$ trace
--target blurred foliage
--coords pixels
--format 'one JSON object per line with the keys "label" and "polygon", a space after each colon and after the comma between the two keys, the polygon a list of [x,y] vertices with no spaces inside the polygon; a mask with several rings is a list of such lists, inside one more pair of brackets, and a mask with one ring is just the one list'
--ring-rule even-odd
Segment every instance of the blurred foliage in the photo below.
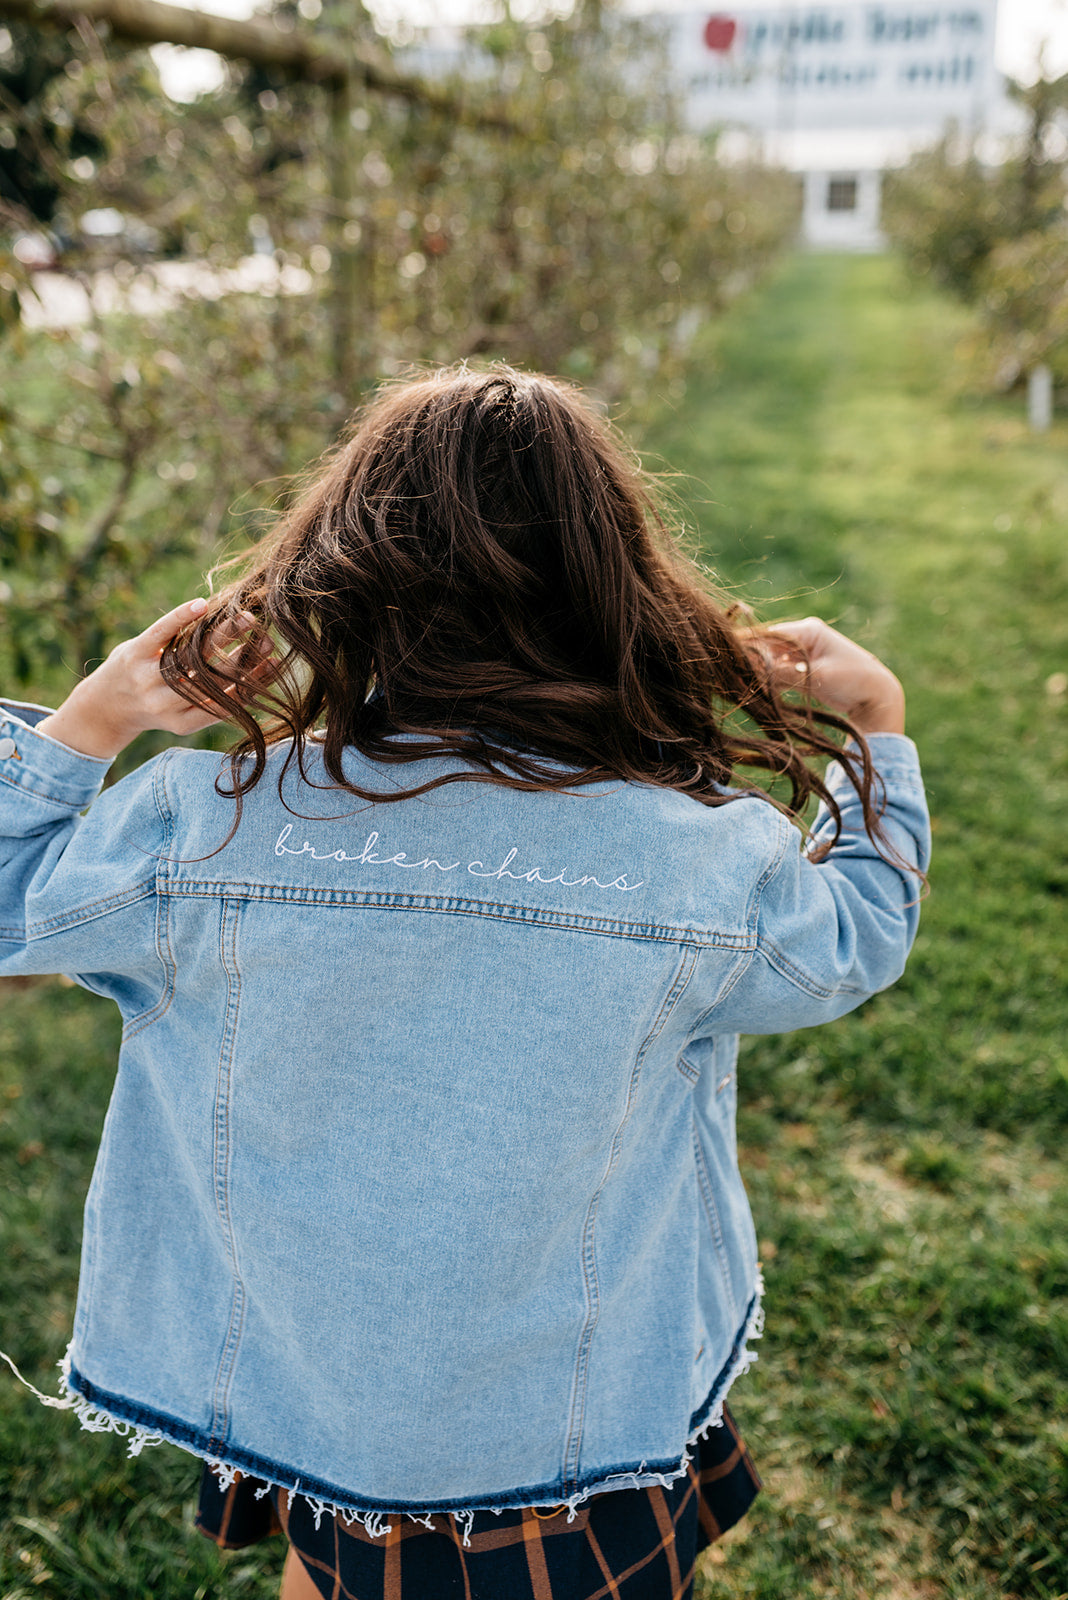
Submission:
{"label": "blurred foliage", "polygon": [[53,81],[63,73],[71,60],[70,45],[59,35],[39,32],[16,22],[2,30],[8,46],[0,51],[0,198],[46,223],[51,222],[62,190],[54,174],[55,162],[47,157],[63,150],[93,158],[101,152],[99,137],[86,122],[56,124],[43,110]]}
{"label": "blurred foliage", "polygon": [[992,167],[981,162],[973,149],[948,133],[935,147],[915,154],[904,168],[887,174],[884,184],[883,226],[918,276],[928,274],[966,300],[978,297],[983,272],[993,250],[1010,223],[1015,175],[1010,166]]}
{"label": "blurred foliage", "polygon": [[993,388],[1008,389],[1037,364],[1047,363],[1060,385],[1068,382],[1068,81],[1067,75],[1026,86],[1010,82],[1009,91],[1026,115],[1026,131],[999,164],[981,161],[974,146],[950,133],[933,148],[919,153],[900,171],[887,177],[883,225],[916,273],[929,275],[981,310],[983,320],[969,346],[980,379]]}
{"label": "blurred foliage", "polygon": [[[61,37],[13,31],[0,59],[12,80],[29,78],[38,46],[48,58],[33,91],[3,101],[13,150],[31,138],[47,189],[0,199],[0,604],[4,609],[0,671],[20,684],[62,665],[78,670],[143,619],[145,603],[165,602],[287,490],[287,477],[330,444],[366,388],[415,361],[500,358],[582,379],[608,402],[669,384],[697,327],[758,273],[793,235],[799,206],[795,181],[780,172],[717,164],[714,143],[686,133],[668,89],[659,44],[639,23],[589,9],[535,27],[504,19],[414,64],[462,89],[465,101],[504,100],[523,135],[481,131],[423,105],[380,97],[351,105],[329,91],[231,62],[224,87],[187,105],[166,98],[149,54],[103,42],[89,26]],[[65,280],[88,292],[87,320],[69,327],[29,328],[46,251]]]}

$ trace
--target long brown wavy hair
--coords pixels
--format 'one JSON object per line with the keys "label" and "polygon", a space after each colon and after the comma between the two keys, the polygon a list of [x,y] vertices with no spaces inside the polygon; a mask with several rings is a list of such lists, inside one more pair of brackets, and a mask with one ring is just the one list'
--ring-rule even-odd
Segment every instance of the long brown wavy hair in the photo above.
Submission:
{"label": "long brown wavy hair", "polygon": [[[244,568],[164,653],[161,671],[174,690],[239,726],[226,793],[240,802],[265,774],[268,746],[291,741],[283,775],[294,760],[304,777],[306,741],[314,729],[331,782],[364,801],[393,802],[454,781],[491,782],[522,790],[567,790],[603,780],[628,780],[674,789],[708,806],[722,805],[739,768],[764,769],[789,785],[785,808],[799,820],[812,794],[823,799],[840,827],[839,810],[813,761],[832,755],[843,762],[862,801],[867,832],[880,838],[875,780],[865,739],[844,717],[777,689],[747,612],[716,593],[682,551],[640,463],[573,387],[499,365],[478,373],[461,365],[393,384],[379,393],[265,538],[225,566]],[[346,776],[343,758],[350,746],[377,763],[397,765],[448,754],[463,766],[410,787],[363,788]],[[245,641],[229,658],[212,645],[220,623],[240,630]]]}

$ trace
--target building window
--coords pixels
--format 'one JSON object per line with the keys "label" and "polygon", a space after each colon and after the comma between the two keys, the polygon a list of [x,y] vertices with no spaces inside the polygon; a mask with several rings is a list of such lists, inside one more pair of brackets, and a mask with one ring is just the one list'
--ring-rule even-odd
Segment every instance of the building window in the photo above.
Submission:
{"label": "building window", "polygon": [[829,179],[827,194],[827,211],[832,212],[851,212],[857,210],[857,179],[853,177],[837,177]]}

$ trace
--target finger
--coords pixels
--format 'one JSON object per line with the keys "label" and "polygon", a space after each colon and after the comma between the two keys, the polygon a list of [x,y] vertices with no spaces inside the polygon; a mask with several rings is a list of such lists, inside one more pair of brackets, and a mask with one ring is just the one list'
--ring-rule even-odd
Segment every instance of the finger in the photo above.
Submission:
{"label": "finger", "polygon": [[202,597],[197,597],[176,607],[153,623],[138,636],[138,642],[143,642],[151,653],[159,653],[177,634],[183,628],[207,611],[208,601]]}
{"label": "finger", "polygon": [[[241,645],[210,664],[209,676],[215,688],[233,704],[244,707],[253,703],[258,692],[275,681],[282,671],[282,663],[274,656],[269,641],[260,640],[252,651],[254,658],[252,665],[242,667],[241,660],[250,647]],[[189,668],[184,674],[189,692],[197,698],[191,699],[181,696],[185,704],[208,715],[209,721],[230,720],[227,712],[206,694],[201,698],[198,693],[200,673]],[[230,680],[220,685],[219,678]]]}
{"label": "finger", "polygon": [[[212,631],[209,643],[210,652],[221,651],[257,626],[257,620],[251,613],[241,612],[234,615],[223,618]],[[231,657],[240,653],[240,649],[231,653]]]}
{"label": "finger", "polygon": [[179,675],[180,688],[164,680],[161,673],[158,680],[159,692],[165,696],[177,697],[184,706],[190,707],[218,718],[219,712],[211,698],[205,692],[206,675],[201,674],[195,668],[187,668]]}
{"label": "finger", "polygon": [[767,670],[772,681],[780,688],[804,687],[811,669],[811,648],[805,641],[797,636],[792,624],[779,624],[761,638],[752,642],[759,647]]}
{"label": "finger", "polygon": [[253,664],[240,674],[240,681],[253,684],[257,687],[263,687],[277,680],[282,671],[283,663],[269,650],[260,652]]}
{"label": "finger", "polygon": [[777,652],[789,647],[794,641],[787,636],[787,630],[793,630],[794,624],[760,624],[737,630],[737,636],[744,645],[764,650]]}
{"label": "finger", "polygon": [[[268,635],[262,634],[257,637],[244,639],[232,649],[224,652],[225,662],[241,664],[249,672],[263,661],[273,656],[274,644]],[[241,626],[237,631],[237,635],[248,630]],[[232,642],[233,635],[226,642]]]}
{"label": "finger", "polygon": [[784,661],[794,659],[800,653],[807,653],[803,644],[794,638],[783,634],[772,637],[756,638],[749,642],[751,647],[758,649],[770,665],[777,665]]}
{"label": "finger", "polygon": [[185,733],[200,731],[217,723],[224,719],[217,709],[209,712],[190,705],[186,711],[177,714],[176,721],[181,726],[174,729]]}
{"label": "finger", "polygon": [[213,671],[232,680],[224,692],[232,694],[240,688],[271,681],[277,674],[279,665],[273,653],[273,645],[267,637],[254,641],[246,641],[231,650],[223,652],[220,658],[211,664]]}
{"label": "finger", "polygon": [[789,652],[781,655],[769,663],[772,677],[780,688],[804,688],[808,682],[813,668],[806,653]]}
{"label": "finger", "polygon": [[784,642],[806,650],[814,649],[822,636],[831,631],[821,619],[813,617],[770,624],[767,629],[768,634],[776,636]]}

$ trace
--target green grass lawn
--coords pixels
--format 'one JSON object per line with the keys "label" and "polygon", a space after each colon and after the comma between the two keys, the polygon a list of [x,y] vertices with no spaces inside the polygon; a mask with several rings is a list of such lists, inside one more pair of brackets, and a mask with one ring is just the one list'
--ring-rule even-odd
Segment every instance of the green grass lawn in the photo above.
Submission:
{"label": "green grass lawn", "polygon": [[[904,282],[885,260],[804,257],[794,260],[698,341],[684,399],[649,417],[624,419],[650,458],[676,470],[675,492],[721,581],[770,615],[823,614],[885,656],[903,678],[929,780],[936,830],[932,889],[911,967],[898,987],[830,1028],[746,1044],[741,1071],[741,1140],[768,1281],[768,1329],[757,1368],[734,1391],[734,1406],[767,1485],[745,1524],[703,1559],[697,1600],[795,1600],[826,1595],[871,1600],[1068,1596],[1068,1185],[1059,1159],[1068,1120],[1064,944],[1067,670],[1068,424],[1041,438],[1026,433],[1021,400],[967,399],[956,354],[968,313]],[[223,1560],[190,1529],[198,1463],[166,1446],[128,1463],[121,1439],[82,1435],[68,1416],[45,1411],[0,1371],[1,1599],[264,1597],[275,1593],[282,1552],[267,1545]],[[107,1096],[119,1029],[107,1006],[67,986],[0,987],[0,1343],[43,1388],[65,1346],[73,1304],[81,1204]]]}
{"label": "green grass lawn", "polygon": [[1068,1590],[1065,1506],[1068,1487],[1068,1187],[1059,1160],[1068,1119],[1068,1056],[1065,1045],[1065,697],[1068,425],[1040,438],[1026,432],[1021,400],[967,400],[955,355],[968,315],[944,299],[905,285],[890,261],[809,257],[793,261],[697,350],[685,401],[654,419],[645,443],[686,476],[677,486],[707,563],[769,615],[820,613],[885,656],[902,676],[929,783],[936,832],[931,894],[910,968],[898,987],[831,1028],[747,1044],[740,1072],[744,1158],[766,1260],[769,1321],[760,1366],[735,1395],[768,1490],[740,1533],[704,1563],[702,1600],[740,1596],[1063,1596]]}

